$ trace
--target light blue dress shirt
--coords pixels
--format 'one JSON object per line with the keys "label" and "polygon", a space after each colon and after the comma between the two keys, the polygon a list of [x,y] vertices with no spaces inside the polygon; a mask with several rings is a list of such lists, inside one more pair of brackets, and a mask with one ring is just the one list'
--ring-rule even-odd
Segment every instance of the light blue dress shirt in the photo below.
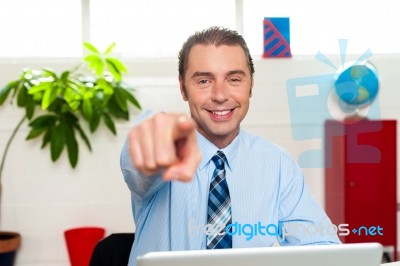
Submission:
{"label": "light blue dress shirt", "polygon": [[[277,240],[282,245],[336,244],[340,243],[333,225],[321,207],[317,203],[311,194],[301,171],[298,166],[287,153],[277,146],[259,137],[240,130],[238,136],[223,151],[227,158],[226,178],[231,196],[233,248],[258,247],[272,246]],[[189,250],[206,249],[207,219],[207,206],[210,180],[215,167],[210,160],[219,149],[197,132],[198,143],[202,154],[202,160],[192,181],[187,183],[177,181],[165,182],[159,176],[145,177],[133,166],[125,143],[121,155],[121,168],[126,182],[131,192],[131,196],[134,220],[136,224],[135,240],[131,251],[129,265],[136,266],[136,257],[152,251]]]}

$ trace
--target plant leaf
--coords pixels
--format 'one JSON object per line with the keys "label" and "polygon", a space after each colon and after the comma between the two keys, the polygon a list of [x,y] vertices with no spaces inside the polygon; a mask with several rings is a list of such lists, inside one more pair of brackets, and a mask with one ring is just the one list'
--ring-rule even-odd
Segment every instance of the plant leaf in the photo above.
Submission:
{"label": "plant leaf", "polygon": [[67,87],[77,94],[81,95],[82,93],[86,88],[86,84],[78,80],[70,79],[67,82]]}
{"label": "plant leaf", "polygon": [[92,151],[91,145],[89,140],[88,138],[78,123],[75,123],[74,125],[81,137],[84,141],[89,150]]}
{"label": "plant leaf", "polygon": [[70,79],[67,83],[67,87],[64,93],[63,97],[66,102],[71,110],[76,111],[80,105],[81,103],[83,91],[87,90],[86,89],[83,84],[81,85],[78,83],[72,82]]}
{"label": "plant leaf", "polygon": [[117,118],[121,118],[125,120],[128,120],[129,118],[128,112],[123,111],[116,102],[115,97],[111,98],[107,105],[109,113],[112,115]]}
{"label": "plant leaf", "polygon": [[89,121],[90,121],[92,116],[93,110],[91,100],[89,98],[85,98],[83,101],[82,110],[84,117]]}
{"label": "plant leaf", "polygon": [[35,128],[41,128],[43,127],[48,128],[54,126],[56,122],[57,118],[53,115],[43,115],[36,118],[32,121],[29,124],[30,127]]}
{"label": "plant leaf", "polygon": [[121,81],[121,73],[120,73],[118,68],[114,65],[114,63],[107,58],[105,59],[108,69],[113,77],[114,77],[115,80],[120,81]]}
{"label": "plant leaf", "polygon": [[85,56],[83,60],[88,63],[88,67],[93,71],[94,71],[97,76],[100,76],[104,71],[105,66],[103,61],[101,57],[98,55],[92,54],[88,54],[90,55]]}
{"label": "plant leaf", "polygon": [[47,128],[43,127],[41,128],[32,128],[28,135],[27,134],[26,140],[29,140],[37,137],[44,132]]}
{"label": "plant leaf", "polygon": [[107,103],[111,96],[114,92],[114,89],[111,83],[107,81],[103,78],[100,78],[97,83],[96,87],[94,88],[97,90],[101,90],[104,92],[103,96],[102,101],[104,105]]}
{"label": "plant leaf", "polygon": [[110,54],[116,45],[115,42],[111,43],[110,45],[106,50],[104,54],[105,55],[106,55]]}
{"label": "plant leaf", "polygon": [[100,121],[100,117],[99,113],[95,112],[93,112],[92,117],[89,124],[90,130],[92,133],[95,132],[99,125]]}
{"label": "plant leaf", "polygon": [[51,132],[52,132],[51,128],[47,128],[46,132],[43,137],[42,142],[41,148],[43,149],[50,141],[51,139]]}
{"label": "plant leaf", "polygon": [[43,69],[42,72],[43,72],[43,76],[51,76],[55,81],[58,80],[57,74],[53,71],[49,69]]}
{"label": "plant leaf", "polygon": [[11,90],[17,87],[17,86],[20,82],[20,80],[14,80],[16,81],[12,81],[5,85],[0,91],[0,105],[2,105],[8,96]]}
{"label": "plant leaf", "polygon": [[124,96],[124,95],[119,88],[116,88],[114,92],[114,96],[118,105],[123,111],[127,111],[128,107],[127,102],[127,100]]}
{"label": "plant leaf", "polygon": [[70,74],[70,71],[64,71],[61,75],[61,80],[65,82],[67,82]]}
{"label": "plant leaf", "polygon": [[60,156],[65,144],[65,133],[64,133],[62,128],[59,123],[59,125],[58,125],[54,127],[53,128],[51,135],[50,147],[51,153],[51,158],[53,162],[57,160]]}
{"label": "plant leaf", "polygon": [[42,103],[42,109],[46,110],[50,105],[57,97],[58,93],[57,87],[53,86],[55,87],[49,87],[45,92],[43,96]]}
{"label": "plant leaf", "polygon": [[27,98],[26,111],[26,115],[29,120],[33,117],[36,105],[35,101],[30,97]]}
{"label": "plant leaf", "polygon": [[37,93],[38,92],[44,91],[50,88],[51,88],[52,83],[50,82],[42,82],[38,84],[31,87],[28,91],[28,93],[32,95],[33,94]]}
{"label": "plant leaf", "polygon": [[17,104],[19,107],[23,107],[26,106],[27,102],[27,99],[29,96],[24,86],[23,88],[19,90],[17,97]]}
{"label": "plant leaf", "polygon": [[83,45],[87,50],[95,54],[100,54],[99,50],[93,45],[92,44],[88,42],[84,42]]}
{"label": "plant leaf", "polygon": [[27,87],[31,86],[29,82],[25,82],[24,78],[23,80],[22,78],[19,83],[18,83],[16,88],[15,88],[13,92],[12,97],[15,97],[18,91],[22,89],[23,88],[29,88]]}
{"label": "plant leaf", "polygon": [[121,73],[127,73],[127,69],[125,65],[124,65],[122,61],[117,58],[113,57],[107,57],[106,60],[107,61],[111,62],[120,74]]}
{"label": "plant leaf", "polygon": [[116,129],[113,121],[109,115],[105,113],[103,113],[102,118],[103,116],[103,121],[104,121],[106,125],[113,134],[116,135]]}
{"label": "plant leaf", "polygon": [[72,125],[64,126],[65,130],[66,141],[68,156],[70,164],[74,169],[77,164],[78,160],[78,151],[79,151],[78,147],[78,143],[75,137],[74,132]]}
{"label": "plant leaf", "polygon": [[123,93],[125,98],[128,98],[126,99],[134,105],[134,106],[140,110],[142,109],[140,104],[137,100],[135,96],[128,90],[124,88],[120,87],[121,93]]}

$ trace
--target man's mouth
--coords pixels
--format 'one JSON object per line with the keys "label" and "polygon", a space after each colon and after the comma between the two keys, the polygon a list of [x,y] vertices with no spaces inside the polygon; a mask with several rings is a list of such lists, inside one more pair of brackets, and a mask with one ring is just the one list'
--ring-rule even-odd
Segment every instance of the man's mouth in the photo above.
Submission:
{"label": "man's mouth", "polygon": [[233,114],[234,109],[228,109],[226,110],[208,110],[212,119],[221,121],[222,120],[226,120],[230,119]]}
{"label": "man's mouth", "polygon": [[230,111],[231,113],[232,109],[228,110],[220,111],[212,111],[213,114],[220,116],[227,115]]}

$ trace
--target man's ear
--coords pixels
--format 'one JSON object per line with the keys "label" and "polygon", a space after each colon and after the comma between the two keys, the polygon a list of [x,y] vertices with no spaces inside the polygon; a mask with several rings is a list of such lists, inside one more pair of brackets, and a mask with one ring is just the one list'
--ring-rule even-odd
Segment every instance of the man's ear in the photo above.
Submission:
{"label": "man's ear", "polygon": [[251,83],[250,91],[249,98],[253,97],[252,96],[252,93],[254,84],[254,80],[252,78]]}
{"label": "man's ear", "polygon": [[183,80],[182,76],[179,76],[179,80],[180,90],[183,100],[186,101],[188,100],[187,96],[187,92],[184,84],[184,80]]}

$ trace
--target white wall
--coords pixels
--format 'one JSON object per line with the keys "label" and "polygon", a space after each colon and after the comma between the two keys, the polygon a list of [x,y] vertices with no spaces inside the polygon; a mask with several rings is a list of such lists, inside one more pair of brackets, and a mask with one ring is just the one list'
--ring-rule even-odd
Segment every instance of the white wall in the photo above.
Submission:
{"label": "white wall", "polygon": [[[92,136],[93,153],[89,153],[82,144],[79,164],[75,170],[71,170],[64,154],[63,162],[51,163],[48,149],[40,150],[40,141],[23,141],[29,129],[25,125],[18,134],[10,150],[3,176],[3,207],[1,215],[1,229],[19,231],[23,236],[23,244],[18,256],[18,265],[25,266],[48,265],[68,265],[68,257],[63,235],[64,230],[75,227],[92,225],[106,227],[107,233],[120,232],[129,232],[134,230],[130,206],[130,196],[119,169],[119,152],[132,122],[128,123],[121,122],[117,124],[118,136],[115,137],[105,129]],[[309,56],[296,56],[291,59],[256,59],[255,85],[249,113],[243,124],[243,128],[260,135],[280,145],[289,151],[296,159],[300,153],[311,148],[322,149],[322,139],[299,141],[293,139],[290,126],[298,126],[312,129],[316,127],[321,129],[321,124],[291,124],[286,87],[286,80],[293,78],[333,73],[334,70]],[[129,80],[136,88],[136,95],[144,108],[169,111],[186,112],[187,108],[179,93],[177,77],[177,64],[175,60],[153,61],[128,61]],[[400,115],[400,106],[396,100],[400,99],[400,91],[397,83],[400,55],[374,55],[371,61],[376,65],[381,77],[381,88],[379,96],[381,116],[386,119],[397,119]],[[58,70],[75,65],[75,60],[20,60],[12,62],[2,60],[0,64],[0,85],[19,76],[21,69],[26,66],[39,67],[45,66]],[[0,152],[3,151],[6,141],[23,112],[14,106],[7,105],[0,108]],[[313,192],[320,203],[324,205],[323,168],[305,168],[304,172]],[[327,56],[335,63],[340,62],[338,56]],[[133,110],[132,119],[139,113]]]}

